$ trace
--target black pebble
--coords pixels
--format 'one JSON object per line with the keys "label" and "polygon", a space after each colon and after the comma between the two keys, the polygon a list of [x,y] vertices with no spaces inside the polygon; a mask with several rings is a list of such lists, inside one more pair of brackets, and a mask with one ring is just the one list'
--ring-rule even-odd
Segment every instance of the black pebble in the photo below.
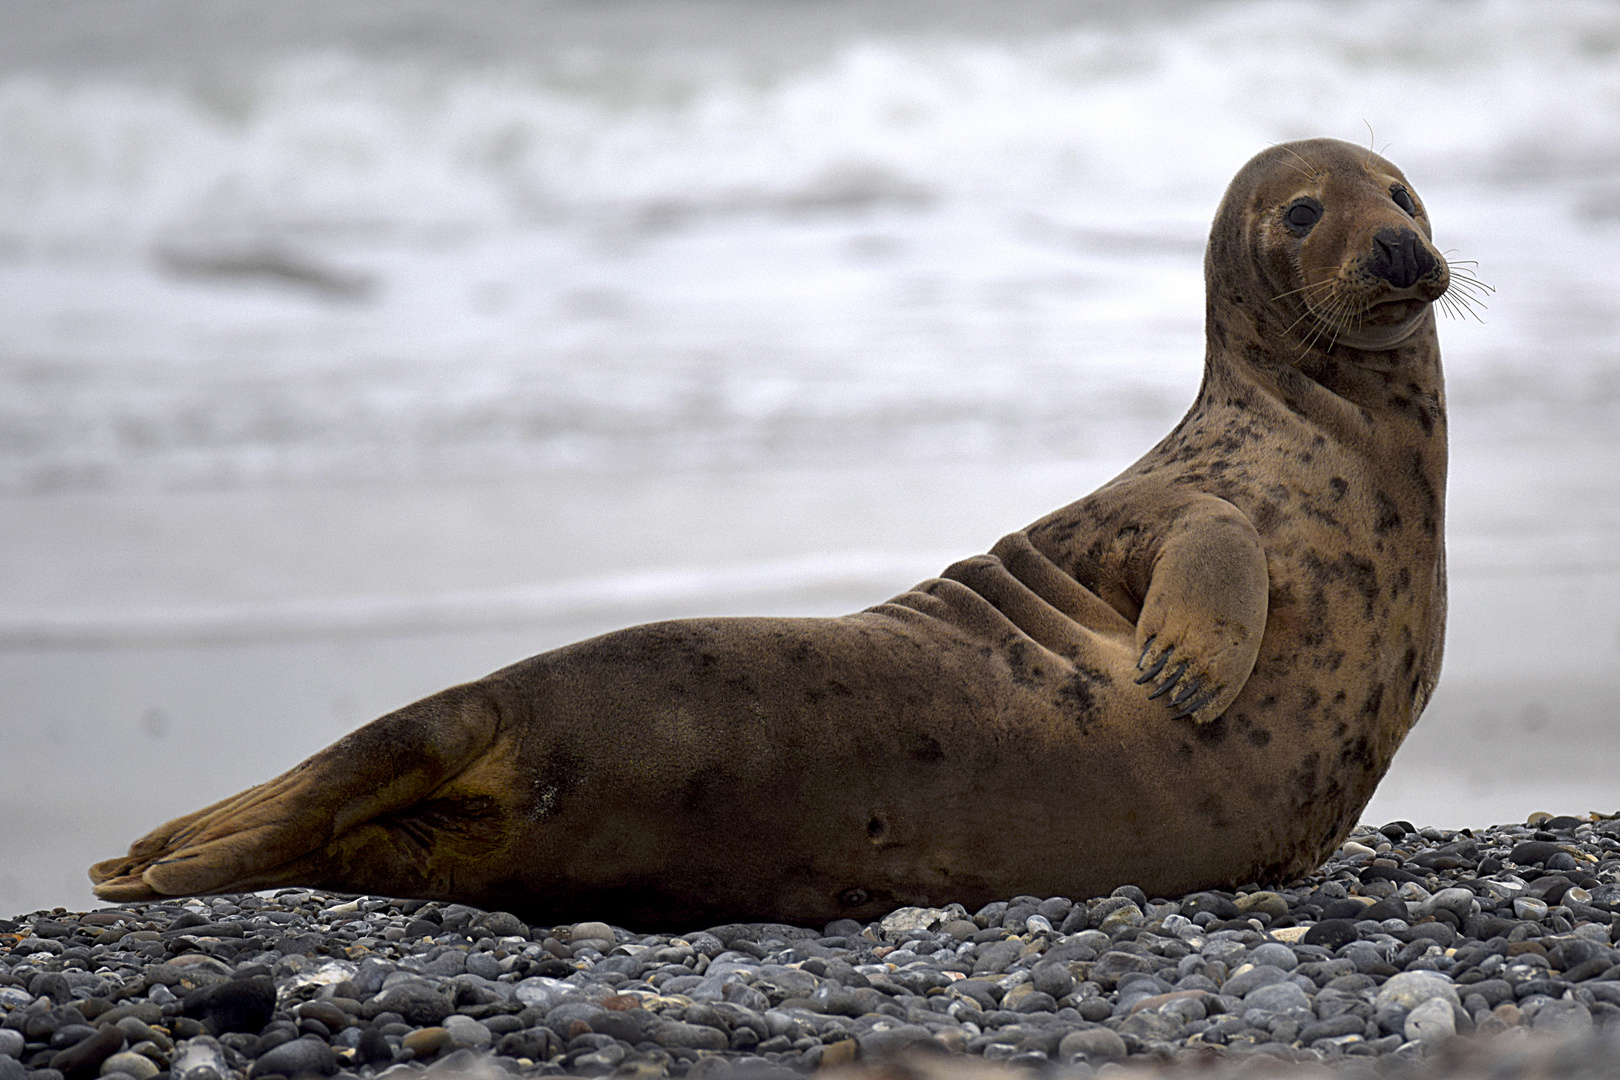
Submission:
{"label": "black pebble", "polygon": [[1202,892],[1192,894],[1183,899],[1179,914],[1190,919],[1203,912],[1208,912],[1214,915],[1217,919],[1226,920],[1239,918],[1241,913],[1234,901],[1213,892]]}
{"label": "black pebble", "polygon": [[253,1077],[276,1074],[292,1077],[307,1073],[329,1075],[337,1071],[337,1059],[329,1046],[317,1038],[305,1037],[285,1043],[266,1052],[254,1064],[248,1076]]}
{"label": "black pebble", "polygon": [[385,1036],[375,1028],[368,1028],[362,1034],[358,1047],[359,1057],[363,1064],[375,1065],[392,1062],[392,1050]]}
{"label": "black pebble", "polygon": [[1336,950],[1349,943],[1358,940],[1358,933],[1353,922],[1344,918],[1331,918],[1318,922],[1308,930],[1303,939],[1304,944],[1319,946],[1332,950]]}
{"label": "black pebble", "polygon": [[1345,920],[1354,921],[1363,917],[1367,907],[1354,899],[1331,899],[1321,907],[1321,917],[1326,920]]}
{"label": "black pebble", "polygon": [[49,996],[59,1004],[68,1004],[72,999],[71,988],[65,976],[58,972],[43,971],[34,975],[29,981],[27,989],[34,997]]}
{"label": "black pebble", "polygon": [[1405,920],[1410,918],[1405,903],[1391,896],[1364,908],[1360,918],[1364,920],[1383,921],[1391,918]]}
{"label": "black pebble", "polygon": [[232,1031],[258,1035],[269,1021],[275,1009],[276,994],[273,982],[268,978],[233,979],[195,991],[185,997],[184,1010],[186,1015],[201,1021],[210,1034],[218,1036]]}
{"label": "black pebble", "polygon": [[1391,840],[1400,840],[1410,833],[1415,831],[1411,823],[1403,821],[1396,821],[1385,825],[1378,830],[1383,835]]}
{"label": "black pebble", "polygon": [[122,1049],[125,1043],[124,1033],[114,1025],[105,1025],[94,1034],[82,1040],[78,1044],[57,1053],[50,1059],[49,1067],[60,1071],[67,1080],[87,1080],[96,1076],[102,1062]]}
{"label": "black pebble", "polygon": [[1562,853],[1562,849],[1555,843],[1544,841],[1526,841],[1515,846],[1510,853],[1511,861],[1522,866],[1529,865],[1542,865],[1555,855]]}
{"label": "black pebble", "polygon": [[1503,868],[1502,861],[1493,857],[1489,857],[1480,861],[1475,871],[1482,879],[1501,872]]}

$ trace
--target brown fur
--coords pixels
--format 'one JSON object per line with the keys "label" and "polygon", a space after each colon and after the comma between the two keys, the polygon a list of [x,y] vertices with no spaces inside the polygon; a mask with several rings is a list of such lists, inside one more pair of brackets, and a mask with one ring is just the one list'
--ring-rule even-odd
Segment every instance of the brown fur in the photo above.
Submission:
{"label": "brown fur", "polygon": [[[1412,218],[1390,196],[1406,180],[1385,160],[1339,141],[1317,140],[1268,149],[1242,168],[1222,201],[1207,250],[1207,368],[1197,400],[1182,422],[1140,461],[1105,486],[887,603],[843,618],[689,620],[634,627],[543,654],[380,718],[281,777],[158,829],[91,874],[110,901],[299,884],[355,892],[454,899],[552,921],[590,916],[637,924],[873,917],[902,904],[981,903],[1016,894],[1089,896],[1128,882],[1160,895],[1305,873],[1345,837],[1426,701],[1439,673],[1444,614],[1443,513],[1447,427],[1431,304],[1449,285],[1420,205]],[[1433,265],[1405,289],[1372,273],[1376,232],[1415,227]],[[1308,196],[1324,211],[1303,240],[1286,226],[1284,213]]]}

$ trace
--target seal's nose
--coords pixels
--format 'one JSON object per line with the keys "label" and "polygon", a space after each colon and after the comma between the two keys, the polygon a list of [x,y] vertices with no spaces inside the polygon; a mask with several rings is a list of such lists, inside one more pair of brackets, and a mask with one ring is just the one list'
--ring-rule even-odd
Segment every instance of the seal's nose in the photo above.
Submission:
{"label": "seal's nose", "polygon": [[1398,288],[1408,288],[1434,269],[1435,262],[1433,257],[1415,231],[1408,229],[1383,228],[1374,235],[1374,252],[1369,268],[1372,274]]}

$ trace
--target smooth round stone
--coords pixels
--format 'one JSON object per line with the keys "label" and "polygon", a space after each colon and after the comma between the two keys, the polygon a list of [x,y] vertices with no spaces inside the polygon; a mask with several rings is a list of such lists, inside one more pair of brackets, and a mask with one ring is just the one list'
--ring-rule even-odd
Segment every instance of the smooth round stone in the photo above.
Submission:
{"label": "smooth round stone", "polygon": [[1379,990],[1375,1000],[1375,1008],[1394,1006],[1411,1011],[1426,1001],[1435,998],[1444,999],[1449,1005],[1461,1005],[1455,986],[1449,978],[1437,972],[1421,971],[1402,972],[1390,977]]}
{"label": "smooth round stone", "polygon": [[616,934],[610,925],[600,922],[584,922],[573,925],[568,938],[570,945],[588,941],[605,941],[611,943],[617,942]]}
{"label": "smooth round stone", "polygon": [[1287,981],[1288,973],[1273,965],[1265,964],[1258,964],[1244,970],[1240,970],[1227,978],[1221,989],[1221,993],[1237,997],[1244,997],[1253,990],[1259,987]]}
{"label": "smooth round stone", "polygon": [[1458,887],[1444,888],[1437,892],[1420,907],[1420,915],[1431,915],[1438,911],[1449,911],[1461,921],[1469,916],[1476,899],[1472,890]]}
{"label": "smooth round stone", "polygon": [[38,1073],[31,1073],[19,1060],[9,1055],[0,1055],[0,1080],[27,1080],[38,1075]]}
{"label": "smooth round stone", "polygon": [[453,1035],[444,1027],[432,1026],[415,1030],[405,1035],[402,1040],[402,1049],[413,1051],[418,1059],[424,1059],[435,1055],[441,1051],[454,1045]]}
{"label": "smooth round stone", "polygon": [[1271,965],[1285,972],[1292,972],[1298,965],[1298,957],[1289,946],[1275,942],[1268,942],[1257,946],[1250,951],[1249,960],[1257,965]]}
{"label": "smooth round stone", "polygon": [[28,982],[28,992],[36,998],[49,996],[59,1005],[66,1005],[72,1000],[71,985],[62,973],[45,971],[36,973]]}
{"label": "smooth round stone", "polygon": [[1563,853],[1561,845],[1548,841],[1525,841],[1514,846],[1509,857],[1511,861],[1521,866],[1544,864],[1555,855]]}
{"label": "smooth round stone", "polygon": [[1579,1035],[1590,1031],[1593,1025],[1592,1011],[1579,1001],[1553,1000],[1545,1003],[1537,1010],[1531,1023],[1532,1029],[1568,1036]]}
{"label": "smooth round stone", "polygon": [[1260,891],[1251,894],[1239,895],[1236,900],[1236,906],[1242,914],[1264,914],[1274,918],[1278,918],[1288,913],[1289,908],[1287,899],[1278,893],[1270,891]]}
{"label": "smooth round stone", "polygon": [[22,1032],[7,1028],[0,1028],[0,1055],[18,1058],[22,1055],[26,1039]]}
{"label": "smooth round stone", "polygon": [[61,1026],[51,1034],[49,1041],[49,1048],[59,1050],[64,1049],[96,1034],[96,1028],[88,1024],[73,1023]]}
{"label": "smooth round stone", "polygon": [[382,991],[368,1003],[368,1014],[373,1016],[382,1011],[392,1011],[401,1014],[406,1022],[416,1026],[430,1026],[439,1024],[454,1011],[449,1001],[424,981],[411,981],[398,983]]}
{"label": "smooth round stone", "polygon": [[1249,1009],[1258,1009],[1275,1013],[1311,1012],[1311,999],[1298,984],[1288,981],[1261,986],[1249,992],[1244,998],[1244,1006]]}
{"label": "smooth round stone", "polygon": [[1410,1011],[1403,1024],[1403,1033],[1406,1040],[1417,1042],[1427,1049],[1456,1034],[1455,1015],[1451,1006],[1443,997],[1431,997]]}
{"label": "smooth round stone", "polygon": [[138,1080],[151,1080],[160,1070],[155,1063],[143,1055],[129,1051],[124,1051],[108,1057],[101,1065],[100,1075],[105,1076],[111,1073],[124,1073]]}
{"label": "smooth round stone", "polygon": [[445,978],[449,978],[462,974],[466,971],[466,965],[467,953],[457,949],[449,949],[423,967],[424,974]]}
{"label": "smooth round stone", "polygon": [[470,1017],[457,1014],[446,1018],[443,1027],[457,1045],[481,1050],[491,1045],[493,1038],[490,1029],[480,1022]]}
{"label": "smooth round stone", "polygon": [[961,915],[962,909],[951,910],[943,908],[913,907],[903,907],[895,910],[880,920],[879,925],[882,935],[892,941],[905,932],[918,930],[930,931]]}
{"label": "smooth round stone", "polygon": [[359,1062],[374,1065],[391,1062],[393,1055],[392,1048],[383,1034],[375,1028],[367,1028],[362,1032],[356,1047]]}
{"label": "smooth round stone", "polygon": [[101,1062],[124,1048],[125,1034],[114,1025],[105,1025],[90,1036],[81,1040],[73,1046],[62,1050],[50,1059],[50,1068],[60,1071],[65,1075],[83,1072],[94,1073],[98,1071]]}
{"label": "smooth round stone", "polygon": [[622,1045],[615,1043],[574,1059],[569,1071],[582,1075],[601,1075],[614,1070],[628,1053]]}
{"label": "smooth round stone", "polygon": [[209,1033],[216,1036],[233,1032],[239,1032],[256,1035],[262,1031],[274,1013],[276,1001],[276,987],[270,978],[248,978],[219,983],[197,991],[186,999],[187,1013],[202,1021]]}
{"label": "smooth round stone", "polygon": [[1020,1013],[1055,1012],[1057,1008],[1057,1002],[1052,995],[1036,990],[1032,990],[1022,996],[1012,1005],[1013,1010]]}
{"label": "smooth round stone", "polygon": [[879,1060],[897,1055],[914,1046],[932,1042],[932,1034],[928,1029],[919,1025],[902,1024],[885,1030],[869,1032],[856,1036],[861,1058]]}
{"label": "smooth round stone", "polygon": [[290,1077],[303,1073],[317,1073],[328,1076],[337,1070],[337,1062],[334,1052],[324,1041],[314,1036],[305,1036],[274,1047],[262,1054],[254,1063],[248,1076],[255,1077],[271,1074],[278,1074]]}
{"label": "smooth round stone", "polygon": [[1032,983],[1036,991],[1047,994],[1054,998],[1061,998],[1070,992],[1075,984],[1074,976],[1065,964],[1058,962],[1049,962],[1037,966],[1032,972]]}
{"label": "smooth round stone", "polygon": [[467,973],[494,981],[503,972],[499,962],[491,952],[475,952],[467,955],[465,962],[465,969]]}
{"label": "smooth round stone", "polygon": [[349,1021],[348,1014],[329,1001],[316,1000],[305,1003],[297,1008],[298,1015],[302,1018],[317,1020],[333,1032],[348,1026]]}
{"label": "smooth round stone", "polygon": [[661,1046],[672,1048],[683,1048],[705,1050],[723,1050],[729,1046],[729,1040],[725,1033],[713,1027],[681,1021],[665,1021],[654,1029],[651,1036],[652,1040]]}
{"label": "smooth round stone", "polygon": [[1105,1027],[1098,1027],[1068,1032],[1058,1044],[1058,1056],[1060,1061],[1068,1063],[1076,1059],[1113,1061],[1124,1058],[1127,1054],[1126,1044],[1117,1033]]}
{"label": "smooth round stone", "polygon": [[516,916],[508,912],[496,911],[483,914],[473,921],[472,926],[493,938],[514,937],[529,937],[530,927]]}
{"label": "smooth round stone", "polygon": [[1102,920],[1099,929],[1106,934],[1112,934],[1128,926],[1138,926],[1144,921],[1143,911],[1134,903],[1127,903],[1112,911]]}
{"label": "smooth round stone", "polygon": [[1547,917],[1550,908],[1544,901],[1529,897],[1514,899],[1513,908],[1517,917],[1523,920],[1539,922]]}
{"label": "smooth round stone", "polygon": [[1324,919],[1308,929],[1302,940],[1304,944],[1320,946],[1335,951],[1352,942],[1358,940],[1359,934],[1354,923],[1348,919]]}

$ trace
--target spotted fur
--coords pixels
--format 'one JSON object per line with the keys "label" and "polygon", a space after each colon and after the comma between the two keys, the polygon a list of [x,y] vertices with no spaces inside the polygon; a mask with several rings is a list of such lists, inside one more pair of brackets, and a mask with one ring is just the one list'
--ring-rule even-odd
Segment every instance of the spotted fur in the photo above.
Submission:
{"label": "spotted fur", "polygon": [[1238,172],[1218,211],[1207,250],[1207,365],[1196,400],[1176,429],[1117,479],[891,601],[840,619],[698,619],[630,628],[535,657],[377,720],[278,779],[162,827],[91,873],[108,900],[301,884],[349,891],[456,899],[548,922],[586,918],[671,927],[746,918],[818,922],[845,915],[865,918],[902,904],[979,903],[1016,894],[1092,896],[1129,882],[1162,896],[1306,872],[1347,834],[1428,698],[1439,672],[1444,619],[1445,399],[1431,307],[1450,283],[1420,200],[1404,211],[1390,191],[1413,188],[1387,160],[1341,142],[1318,140],[1269,148]]}

